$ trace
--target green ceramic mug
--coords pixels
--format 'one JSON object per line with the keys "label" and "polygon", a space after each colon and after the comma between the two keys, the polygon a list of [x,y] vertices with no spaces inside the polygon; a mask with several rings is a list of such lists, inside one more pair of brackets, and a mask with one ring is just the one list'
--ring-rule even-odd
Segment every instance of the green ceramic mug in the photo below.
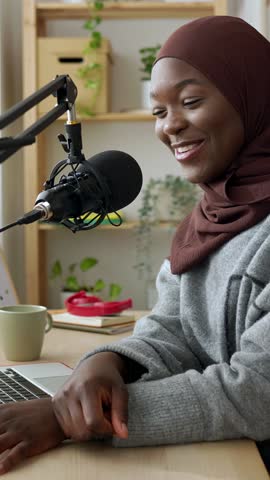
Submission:
{"label": "green ceramic mug", "polygon": [[44,334],[51,330],[52,326],[52,317],[48,312],[46,307],[33,305],[16,305],[14,306],[5,306],[0,308],[0,344],[7,360],[23,362],[35,360],[40,358],[41,351],[44,339]]}

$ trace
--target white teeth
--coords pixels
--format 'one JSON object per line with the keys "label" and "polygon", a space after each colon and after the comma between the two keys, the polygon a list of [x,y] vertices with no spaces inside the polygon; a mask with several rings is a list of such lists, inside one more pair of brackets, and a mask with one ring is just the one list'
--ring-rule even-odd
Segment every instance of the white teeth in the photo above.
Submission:
{"label": "white teeth", "polygon": [[184,153],[192,149],[197,146],[198,146],[198,143],[196,143],[192,144],[186,145],[182,147],[178,147],[175,151],[179,154]]}

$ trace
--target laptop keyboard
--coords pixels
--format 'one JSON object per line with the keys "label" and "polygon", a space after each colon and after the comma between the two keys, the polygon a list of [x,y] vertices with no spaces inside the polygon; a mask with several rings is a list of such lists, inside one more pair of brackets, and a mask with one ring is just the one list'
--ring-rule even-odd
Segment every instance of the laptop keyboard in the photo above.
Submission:
{"label": "laptop keyboard", "polygon": [[28,400],[40,398],[49,398],[50,396],[45,392],[33,384],[15,371],[11,368],[8,368],[4,371],[0,371],[0,404],[3,404]]}

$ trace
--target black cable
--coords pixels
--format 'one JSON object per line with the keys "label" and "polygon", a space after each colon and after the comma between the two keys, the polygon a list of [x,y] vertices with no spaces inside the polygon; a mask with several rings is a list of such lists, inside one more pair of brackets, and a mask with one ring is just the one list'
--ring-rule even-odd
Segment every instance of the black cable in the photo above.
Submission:
{"label": "black cable", "polygon": [[0,233],[12,227],[17,225],[28,224],[32,223],[40,219],[44,216],[44,211],[35,209],[27,213],[22,217],[17,220],[16,222],[9,224],[5,226],[0,229]]}
{"label": "black cable", "polygon": [[123,221],[120,215],[117,211],[112,212],[118,217],[118,223],[114,222],[110,217],[110,214],[107,214],[106,216],[109,222],[112,226],[117,226],[115,227],[122,226],[120,225],[124,222]]}
{"label": "black cable", "polygon": [[0,229],[0,233],[3,232],[8,229],[19,224],[18,223],[16,220],[16,222],[9,224],[1,228]]}
{"label": "black cable", "polygon": [[44,215],[44,211],[36,209],[33,209],[33,210],[23,215],[23,217],[19,218],[17,222],[17,224],[21,225],[22,224],[29,224],[41,219]]}

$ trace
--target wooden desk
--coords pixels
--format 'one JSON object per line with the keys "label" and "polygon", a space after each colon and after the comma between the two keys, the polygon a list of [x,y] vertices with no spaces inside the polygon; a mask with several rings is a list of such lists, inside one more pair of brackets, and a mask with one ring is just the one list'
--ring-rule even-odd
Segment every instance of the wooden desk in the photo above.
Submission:
{"label": "wooden desk", "polygon": [[[39,456],[31,458],[2,478],[9,480],[72,480],[199,480],[270,480],[258,453],[255,444],[249,440],[194,444],[181,446],[173,446],[118,449],[91,442],[84,444],[64,444],[57,448]],[[54,329],[46,335],[41,361],[61,361],[73,367],[84,353],[102,344],[112,342],[127,335],[110,336],[60,329]],[[3,364],[3,356],[0,351],[0,359]]]}

